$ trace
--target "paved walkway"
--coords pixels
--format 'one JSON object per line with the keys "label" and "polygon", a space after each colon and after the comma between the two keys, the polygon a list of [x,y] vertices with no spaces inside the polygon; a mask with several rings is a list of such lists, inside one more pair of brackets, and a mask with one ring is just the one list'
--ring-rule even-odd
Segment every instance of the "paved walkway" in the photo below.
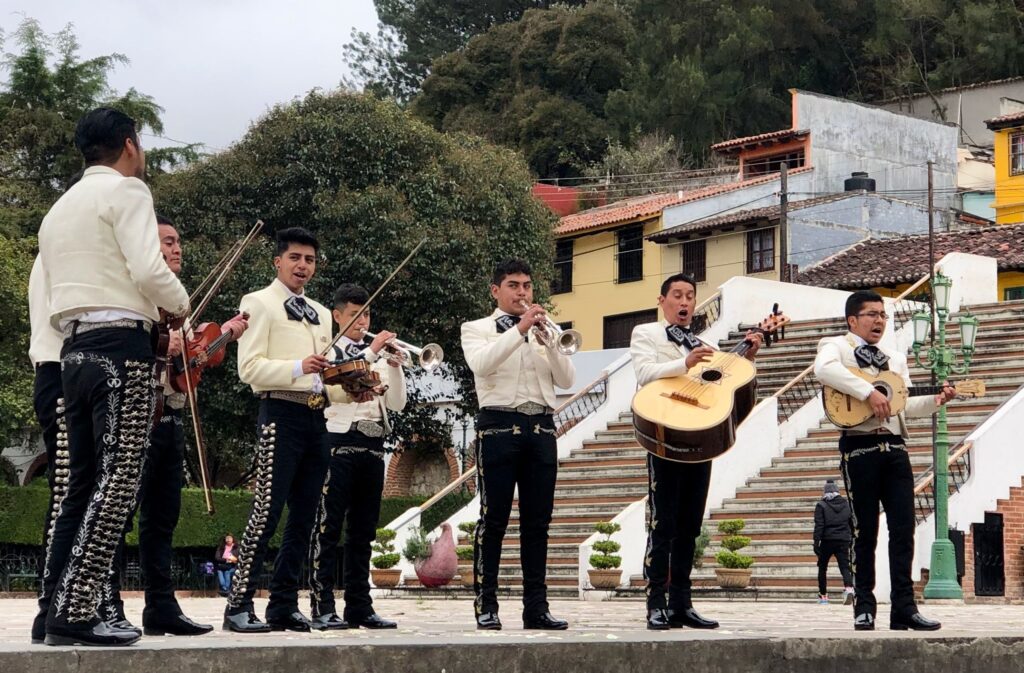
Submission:
{"label": "paved walkway", "polygon": [[[500,632],[476,632],[470,600],[421,599],[378,599],[375,606],[381,615],[399,621],[399,629],[386,631],[354,630],[311,633],[263,634],[245,636],[223,631],[220,627],[224,603],[220,598],[185,598],[180,601],[187,614],[196,620],[215,625],[213,633],[193,638],[145,637],[133,648],[210,648],[246,646],[367,645],[459,644],[624,641],[660,641],[811,638],[879,640],[917,638],[963,639],[988,638],[1024,639],[1024,606],[968,605],[924,605],[921,612],[944,623],[942,631],[931,633],[889,632],[886,607],[881,605],[879,631],[865,633],[852,630],[852,609],[838,604],[820,606],[816,604],[724,601],[701,601],[696,605],[703,615],[719,620],[722,628],[712,631],[676,629],[666,632],[646,631],[643,604],[635,601],[588,602],[565,600],[552,602],[552,613],[571,622],[571,630],[563,632],[524,631],[521,627],[518,601],[506,600],[501,612],[506,629]],[[29,644],[29,627],[35,612],[35,601],[28,599],[0,599],[0,652],[55,650]],[[141,626],[142,599],[128,598],[125,609],[130,620]],[[261,617],[267,601],[258,598],[257,610]]]}

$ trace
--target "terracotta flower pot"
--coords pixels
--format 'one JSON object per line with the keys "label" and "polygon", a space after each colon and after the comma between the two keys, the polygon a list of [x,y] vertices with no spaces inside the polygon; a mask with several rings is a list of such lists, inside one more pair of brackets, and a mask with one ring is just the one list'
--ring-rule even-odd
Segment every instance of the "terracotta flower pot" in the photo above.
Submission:
{"label": "terracotta flower pot", "polygon": [[752,568],[741,569],[716,568],[715,571],[719,586],[724,589],[742,589],[748,586],[752,573]]}
{"label": "terracotta flower pot", "polygon": [[375,587],[384,589],[388,589],[397,587],[401,581],[402,573],[401,569],[394,568],[384,569],[373,568],[371,571],[371,578]]}
{"label": "terracotta flower pot", "polygon": [[617,568],[607,569],[592,569],[588,570],[589,577],[591,585],[596,589],[611,590],[617,588],[621,583],[622,570]]}

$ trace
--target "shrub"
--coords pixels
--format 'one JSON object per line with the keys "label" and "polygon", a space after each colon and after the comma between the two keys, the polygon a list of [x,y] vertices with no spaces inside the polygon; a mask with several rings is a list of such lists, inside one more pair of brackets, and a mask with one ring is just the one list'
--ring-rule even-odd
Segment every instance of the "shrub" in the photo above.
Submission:
{"label": "shrub", "polygon": [[621,557],[613,554],[621,549],[621,545],[610,539],[612,535],[622,529],[619,524],[611,522],[597,522],[594,527],[596,532],[603,534],[606,538],[593,543],[593,549],[598,553],[590,555],[589,562],[594,569],[614,569],[619,567],[621,563]]}
{"label": "shrub", "polygon": [[746,526],[743,519],[733,519],[720,522],[717,529],[726,536],[722,540],[723,550],[718,552],[715,558],[719,566],[729,569],[747,569],[753,564],[754,560],[751,556],[736,553],[750,544],[751,538],[737,534]]}
{"label": "shrub", "polygon": [[707,547],[710,542],[710,533],[706,526],[702,526],[700,534],[696,537],[693,559],[693,567],[699,569],[703,567],[704,559],[704,555]]}
{"label": "shrub", "polygon": [[477,521],[466,521],[459,524],[458,528],[463,534],[468,543],[465,545],[460,545],[456,547],[456,554],[458,559],[464,561],[472,561],[474,557],[475,532],[477,524]]}
{"label": "shrub", "polygon": [[402,553],[406,560],[412,563],[428,559],[431,555],[431,547],[425,530],[421,527],[412,527],[410,536],[407,540]]}
{"label": "shrub", "polygon": [[396,536],[396,531],[386,528],[377,528],[376,537],[374,542],[371,546],[373,551],[378,554],[370,560],[374,567],[378,569],[387,569],[391,568],[399,562],[400,558],[399,554],[395,552],[393,542]]}

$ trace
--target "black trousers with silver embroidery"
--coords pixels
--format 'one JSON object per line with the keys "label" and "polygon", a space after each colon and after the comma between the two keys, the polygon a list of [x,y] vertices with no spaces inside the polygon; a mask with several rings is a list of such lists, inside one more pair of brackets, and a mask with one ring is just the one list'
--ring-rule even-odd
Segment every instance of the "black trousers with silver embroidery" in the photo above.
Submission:
{"label": "black trousers with silver embroidery", "polygon": [[[43,362],[36,365],[35,370],[33,397],[34,412],[42,430],[42,437],[47,458],[47,479],[50,490],[49,504],[45,518],[42,541],[45,549],[49,550],[49,545],[53,520],[66,491],[69,476],[66,426],[64,422],[63,398],[60,362]],[[38,568],[41,587],[44,561]]]}
{"label": "black trousers with silver embroidery", "polygon": [[57,515],[46,565],[40,607],[48,611],[46,624],[91,623],[98,619],[97,608],[139,485],[144,452],[148,444],[153,410],[153,349],[150,334],[142,329],[119,328],[95,330],[66,339],[62,350],[62,385],[64,394],[70,458],[68,489]]}
{"label": "black trousers with silver embroidery", "polygon": [[877,604],[874,594],[875,578],[875,555],[877,543],[880,505],[884,508],[889,534],[888,546],[891,590],[891,614],[901,617],[917,612],[913,593],[912,570],[915,526],[913,489],[915,480],[903,438],[893,435],[844,436],[840,437],[841,467],[853,514],[854,530],[852,567],[855,591],[854,614],[876,614]]}
{"label": "black trousers with silver embroidery", "polygon": [[310,551],[310,593],[312,617],[336,613],[334,594],[339,542],[343,526],[345,531],[343,577],[345,607],[343,616],[346,620],[363,618],[373,613],[369,581],[371,548],[379,518],[385,474],[383,438],[372,438],[354,430],[347,433],[329,433],[331,459],[313,529]]}
{"label": "black trousers with silver embroidery", "polygon": [[649,478],[648,513],[648,539],[643,572],[647,581],[646,593],[648,609],[665,608],[683,610],[692,607],[690,578],[696,541],[700,533],[711,477],[711,461],[696,463],[682,463],[663,459],[648,453],[647,459]]}
{"label": "black trousers with silver embroidery", "polygon": [[259,408],[259,444],[257,448],[254,501],[240,547],[238,564],[228,599],[227,614],[238,614],[252,611],[253,601],[270,539],[274,535],[286,503],[289,511],[280,549],[277,555],[270,587],[270,599],[266,612],[267,620],[286,617],[298,609],[297,599],[303,562],[306,558],[314,520],[329,459],[324,410],[314,410],[305,405],[276,399],[263,399]]}
{"label": "black trousers with silver embroidery", "polygon": [[[152,432],[150,445],[147,451],[136,508],[139,513],[139,558],[145,592],[144,623],[153,618],[172,618],[182,613],[174,595],[175,588],[171,572],[173,554],[172,541],[181,510],[181,489],[183,485],[184,435],[182,410],[165,406],[162,417]],[[105,621],[121,619],[123,612],[120,590],[120,573],[123,563],[124,544],[123,539],[111,575],[109,593],[100,600],[100,615]],[[132,529],[134,510],[124,530],[125,536]]]}
{"label": "black trousers with silver embroidery", "polygon": [[475,607],[477,614],[498,611],[497,592],[502,546],[516,490],[518,485],[521,566],[523,575],[523,617],[528,618],[538,617],[548,611],[546,579],[548,531],[552,515],[557,468],[557,447],[552,415],[527,416],[519,413],[481,410],[476,420],[478,485],[481,505],[474,546],[474,575]]}

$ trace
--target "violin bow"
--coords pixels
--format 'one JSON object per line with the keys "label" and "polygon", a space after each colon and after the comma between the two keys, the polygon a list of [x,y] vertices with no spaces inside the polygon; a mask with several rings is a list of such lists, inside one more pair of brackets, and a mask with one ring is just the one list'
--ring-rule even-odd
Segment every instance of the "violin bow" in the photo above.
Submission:
{"label": "violin bow", "polygon": [[246,248],[251,244],[264,226],[263,220],[258,220],[245,237],[230,250],[211,287],[189,317],[189,324],[195,324],[199,317],[209,304],[240,259]]}
{"label": "violin bow", "polygon": [[368,299],[364,305],[350,319],[342,328],[320,355],[325,357],[341,338],[368,308],[373,301],[380,293],[395,277],[399,272],[418,252],[426,242],[428,238],[423,238],[394,270]]}
{"label": "violin bow", "polygon": [[184,326],[180,331],[183,346],[181,356],[183,362],[186,387],[185,395],[189,406],[196,443],[196,452],[205,503],[208,512],[211,516],[215,512],[212,498],[212,492],[206,458],[205,440],[200,421],[196,388],[192,384],[190,369],[188,359],[187,336]]}

